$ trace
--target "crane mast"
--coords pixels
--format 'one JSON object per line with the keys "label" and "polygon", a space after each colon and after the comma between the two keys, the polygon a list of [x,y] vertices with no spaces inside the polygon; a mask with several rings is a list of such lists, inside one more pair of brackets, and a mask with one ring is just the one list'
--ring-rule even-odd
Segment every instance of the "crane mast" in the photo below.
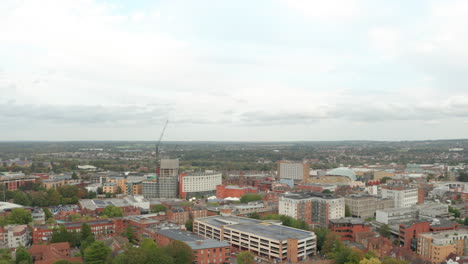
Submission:
{"label": "crane mast", "polygon": [[160,152],[159,148],[164,134],[169,121],[170,120],[166,120],[166,121],[163,128],[158,141],[157,141],[155,149],[156,163],[156,170],[158,174],[160,173],[159,152]]}

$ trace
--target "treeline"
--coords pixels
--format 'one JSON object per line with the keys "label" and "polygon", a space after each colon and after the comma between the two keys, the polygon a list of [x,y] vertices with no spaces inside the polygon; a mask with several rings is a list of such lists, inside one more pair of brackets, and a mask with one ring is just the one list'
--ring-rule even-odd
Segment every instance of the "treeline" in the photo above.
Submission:
{"label": "treeline", "polygon": [[[192,249],[185,243],[181,241],[173,241],[166,246],[162,247],[158,246],[153,240],[148,238],[142,241],[139,245],[127,244],[124,252],[114,257],[112,254],[112,250],[101,241],[93,241],[83,249],[83,246],[80,247],[81,254],[85,263],[102,264],[189,264],[193,263],[194,257]],[[69,262],[62,262],[59,264],[69,264]],[[91,241],[92,239],[87,238]]]}
{"label": "treeline", "polygon": [[336,233],[332,232],[326,228],[315,228],[313,230],[317,237],[317,253],[330,259],[333,259],[335,264],[406,264],[410,263],[415,264],[422,264],[427,263],[419,257],[415,256],[409,261],[402,260],[386,256],[381,259],[372,251],[365,253],[360,250],[351,248],[344,244]]}
{"label": "treeline", "polygon": [[17,204],[25,206],[34,206],[43,207],[60,205],[67,204],[77,204],[80,199],[91,199],[96,197],[96,193],[91,191],[89,193],[84,187],[80,187],[73,185],[66,185],[59,187],[56,189],[46,189],[38,184],[35,183],[21,190],[13,191],[0,191],[0,199],[10,200]]}

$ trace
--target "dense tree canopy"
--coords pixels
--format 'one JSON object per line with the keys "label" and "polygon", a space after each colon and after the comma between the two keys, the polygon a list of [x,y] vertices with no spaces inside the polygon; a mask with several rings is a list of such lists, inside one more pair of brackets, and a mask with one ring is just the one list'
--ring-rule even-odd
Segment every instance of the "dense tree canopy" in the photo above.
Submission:
{"label": "dense tree canopy", "polygon": [[242,251],[244,252],[240,252],[237,257],[237,263],[240,264],[254,264],[255,262],[255,258],[252,252],[248,251]]}
{"label": "dense tree canopy", "polygon": [[151,212],[154,213],[164,212],[167,211],[167,207],[161,204],[155,204],[157,205],[153,205],[151,209]]}
{"label": "dense tree canopy", "polygon": [[117,217],[121,217],[123,216],[123,212],[122,208],[117,207],[113,205],[109,205],[105,207],[102,214],[110,218]]}
{"label": "dense tree canopy", "polygon": [[262,200],[262,196],[259,194],[253,193],[249,193],[244,195],[240,198],[240,202],[242,203],[246,203],[256,201]]}
{"label": "dense tree canopy", "polygon": [[90,264],[102,264],[106,263],[109,259],[111,253],[111,249],[105,245],[102,241],[97,241],[93,243],[84,251],[84,259],[85,263]]}
{"label": "dense tree canopy", "polygon": [[10,214],[8,214],[7,221],[10,224],[29,224],[33,219],[30,211],[22,208],[15,208],[14,210],[13,208]]}
{"label": "dense tree canopy", "polygon": [[32,264],[33,262],[32,258],[31,256],[23,246],[21,246],[17,248],[16,253],[16,258],[15,263],[18,264]]}

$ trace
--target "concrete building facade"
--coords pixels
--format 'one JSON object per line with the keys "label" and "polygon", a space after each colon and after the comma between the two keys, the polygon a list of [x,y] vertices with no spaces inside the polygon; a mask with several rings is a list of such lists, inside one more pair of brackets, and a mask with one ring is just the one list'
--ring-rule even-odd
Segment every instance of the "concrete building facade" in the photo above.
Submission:
{"label": "concrete building facade", "polygon": [[212,172],[214,173],[203,173],[181,174],[179,182],[180,186],[178,187],[180,188],[179,192],[181,197],[185,199],[195,197],[207,197],[216,195],[216,186],[221,185],[222,183],[222,173]]}
{"label": "concrete building facade", "polygon": [[309,163],[300,162],[284,161],[279,161],[278,164],[278,168],[277,170],[278,174],[278,178],[283,179],[281,178],[288,179],[299,180],[305,182],[306,182],[309,177],[310,165]]}
{"label": "concrete building facade", "polygon": [[295,263],[308,257],[316,254],[316,236],[313,232],[287,227],[275,222],[262,221],[248,218],[229,216],[213,216],[209,217],[194,219],[193,232],[206,238],[224,241],[241,250],[248,250],[264,258],[286,260]]}
{"label": "concrete building facade", "polygon": [[416,188],[410,188],[399,186],[390,186],[386,187],[382,187],[381,194],[382,198],[389,198],[393,199],[395,208],[407,208],[418,203],[418,189]]}
{"label": "concrete building facade", "polygon": [[393,199],[387,198],[380,198],[372,196],[366,195],[353,195],[345,197],[345,203],[348,207],[351,213],[351,217],[356,217],[364,219],[370,218],[374,218],[377,210],[381,210],[386,209],[393,208]]}

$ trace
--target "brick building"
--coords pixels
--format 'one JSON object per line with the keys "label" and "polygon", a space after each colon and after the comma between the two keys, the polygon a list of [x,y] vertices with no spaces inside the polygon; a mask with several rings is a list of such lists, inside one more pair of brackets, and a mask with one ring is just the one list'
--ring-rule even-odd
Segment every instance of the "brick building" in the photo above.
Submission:
{"label": "brick building", "polygon": [[281,196],[279,202],[279,214],[289,216],[299,220],[305,221],[308,225],[315,225],[328,226],[329,220],[332,219],[339,219],[345,216],[345,201],[343,197],[337,197],[321,193],[309,193],[302,192],[298,193],[292,193]]}
{"label": "brick building", "polygon": [[332,231],[337,233],[340,237],[342,241],[347,240],[355,242],[356,240],[356,234],[363,232],[369,232],[371,229],[369,225],[367,225],[365,221],[359,218],[345,217],[347,218],[335,219],[329,220],[329,229]]}
{"label": "brick building", "polygon": [[206,239],[202,237],[190,232],[173,229],[164,229],[156,232],[156,243],[160,246],[165,246],[175,240],[183,241],[189,246],[191,247],[194,253],[194,263],[204,264],[215,263],[230,263],[229,257],[231,252],[229,243],[223,241],[219,241],[212,239]]}
{"label": "brick building", "polygon": [[167,220],[178,224],[185,224],[189,219],[189,212],[181,207],[173,207],[173,208],[167,211],[166,214],[167,216]]}
{"label": "brick building", "polygon": [[248,193],[258,193],[258,189],[255,187],[248,186],[244,187],[240,187],[235,185],[220,185],[216,186],[216,197],[219,199],[223,199],[229,197],[235,197],[239,198]]}
{"label": "brick building", "polygon": [[464,229],[454,230],[439,232],[426,233],[422,233],[418,235],[417,247],[417,253],[427,260],[433,263],[440,263],[444,262],[449,255],[453,253],[457,254],[459,256],[465,256],[468,254],[468,250],[466,248],[466,237],[468,237],[468,230]]}
{"label": "brick building", "polygon": [[79,257],[71,257],[71,251],[70,244],[67,242],[60,243],[54,243],[47,245],[41,244],[43,245],[33,245],[28,251],[32,258],[35,264],[49,264],[54,263],[60,260],[65,260],[71,262],[76,262],[81,263],[84,261]]}
{"label": "brick building", "polygon": [[406,249],[410,249],[414,251],[417,249],[417,235],[421,233],[429,232],[430,230],[430,222],[426,221],[419,221],[415,220],[410,222],[405,223],[401,223],[399,226],[399,242],[400,246]]}
{"label": "brick building", "polygon": [[[96,237],[101,236],[112,236],[120,233],[123,229],[123,224],[120,220],[107,219],[102,220],[98,220],[87,222],[86,223],[90,226],[93,233]],[[54,226],[42,225],[32,227],[32,236],[33,244],[44,243],[50,241],[54,229],[57,225]],[[63,224],[68,231],[73,232],[81,232],[82,223],[66,223]]]}

